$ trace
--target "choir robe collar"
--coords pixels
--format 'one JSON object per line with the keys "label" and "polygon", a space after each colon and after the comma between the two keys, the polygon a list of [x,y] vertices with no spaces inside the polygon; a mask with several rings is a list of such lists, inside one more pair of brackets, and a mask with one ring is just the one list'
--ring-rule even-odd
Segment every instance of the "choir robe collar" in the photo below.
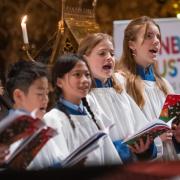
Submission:
{"label": "choir robe collar", "polygon": [[150,67],[145,68],[139,65],[136,66],[136,71],[139,76],[144,80],[151,81],[155,81],[155,78],[152,65],[148,66]]}
{"label": "choir robe collar", "polygon": [[65,98],[60,98],[59,102],[57,104],[57,108],[60,109],[61,108],[58,108],[60,106],[60,102],[61,103],[65,106],[68,113],[74,115],[87,115],[87,114],[82,103],[82,100],[81,103],[78,105],[77,105],[69,101],[64,99]]}
{"label": "choir robe collar", "polygon": [[95,82],[96,88],[108,88],[112,87],[112,79],[111,78],[107,78],[109,79],[104,83],[98,79],[95,78]]}
{"label": "choir robe collar", "polygon": [[18,111],[26,113],[28,115],[33,116],[35,114],[31,114],[34,112],[31,113],[23,109],[10,109],[9,110],[7,115],[13,114],[16,110],[18,110]]}

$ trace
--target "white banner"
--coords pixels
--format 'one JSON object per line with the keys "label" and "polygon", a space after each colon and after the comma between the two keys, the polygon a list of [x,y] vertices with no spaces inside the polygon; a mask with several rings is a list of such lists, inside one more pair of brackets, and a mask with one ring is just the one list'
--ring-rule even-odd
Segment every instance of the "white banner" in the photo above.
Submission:
{"label": "white banner", "polygon": [[[161,30],[162,40],[162,45],[161,50],[159,56],[158,64],[161,75],[167,79],[171,84],[174,88],[175,92],[180,94],[180,20],[176,18],[165,18],[160,19],[155,19],[155,20],[159,25]],[[114,34],[113,34],[115,46],[115,54],[118,59],[121,55],[122,51],[122,47],[124,31],[125,28],[129,22],[130,21],[114,21]]]}

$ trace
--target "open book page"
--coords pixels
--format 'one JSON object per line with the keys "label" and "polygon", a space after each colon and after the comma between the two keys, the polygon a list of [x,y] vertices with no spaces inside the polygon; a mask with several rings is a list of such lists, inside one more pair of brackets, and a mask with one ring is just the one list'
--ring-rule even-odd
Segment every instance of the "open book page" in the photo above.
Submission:
{"label": "open book page", "polygon": [[170,94],[168,95],[167,95],[166,99],[162,108],[162,111],[161,111],[159,119],[164,120],[162,121],[167,122],[173,118],[176,117],[173,122],[174,124],[177,120],[177,122],[180,122],[180,95],[178,94]]}
{"label": "open book page", "polygon": [[14,169],[25,169],[34,158],[41,149],[47,142],[50,138],[54,137],[57,133],[55,130],[49,127],[43,127],[45,128],[41,128],[38,130],[32,135],[23,140],[16,149],[6,161],[6,165]]}
{"label": "open book page", "polygon": [[102,141],[106,136],[107,138],[107,133],[103,131],[100,131],[96,133],[87,140],[80,146],[75,150],[67,157],[62,161],[61,166],[64,167],[69,167],[74,165],[79,162],[79,161],[83,159],[91,152],[100,146],[100,141]]}
{"label": "open book page", "polygon": [[12,112],[6,117],[0,121],[0,143],[10,145],[19,140],[23,138],[25,138],[31,135],[35,132],[40,128],[44,126],[44,122],[37,118],[34,118],[29,114],[23,111],[17,110],[16,110]]}
{"label": "open book page", "polygon": [[67,157],[65,158],[61,164],[62,167],[68,167],[72,166],[76,164],[85,158],[91,152],[100,147],[101,141],[108,136],[110,130],[114,125],[115,124],[110,124],[109,126],[102,128],[104,129],[99,131],[93,135],[80,146],[75,150]]}
{"label": "open book page", "polygon": [[149,123],[147,123],[147,125],[143,128],[138,131],[138,132],[133,135],[129,136],[128,138],[124,139],[123,143],[127,143],[129,145],[133,145],[134,143],[138,143],[141,138],[142,138],[145,143],[148,136],[152,139],[154,139],[158,136],[169,130],[170,130],[170,129],[169,125],[164,122],[161,120],[157,120]]}
{"label": "open book page", "polygon": [[144,141],[145,142],[148,136],[153,139],[167,131],[171,129],[172,122],[173,123],[179,123],[180,121],[180,95],[176,94],[169,94],[167,96],[163,106],[158,120],[153,121],[149,123],[143,128],[133,135],[130,136],[124,140],[124,143],[131,145],[140,140],[141,137]]}

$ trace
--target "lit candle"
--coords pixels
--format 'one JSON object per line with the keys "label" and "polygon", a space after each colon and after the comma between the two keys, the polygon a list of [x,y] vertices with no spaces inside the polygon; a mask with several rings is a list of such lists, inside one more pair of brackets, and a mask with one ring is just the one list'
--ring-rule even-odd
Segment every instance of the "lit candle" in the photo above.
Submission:
{"label": "lit candle", "polygon": [[26,15],[22,18],[21,25],[22,29],[23,37],[24,44],[28,44],[29,42],[28,41],[28,37],[26,25],[27,15]]}

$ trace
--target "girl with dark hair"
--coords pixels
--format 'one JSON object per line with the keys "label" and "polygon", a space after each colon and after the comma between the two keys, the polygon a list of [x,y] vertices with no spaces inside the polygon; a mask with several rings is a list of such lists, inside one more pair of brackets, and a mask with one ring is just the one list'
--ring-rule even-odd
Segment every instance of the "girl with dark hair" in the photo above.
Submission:
{"label": "girl with dark hair", "polygon": [[[44,119],[48,126],[56,128],[59,133],[63,133],[70,153],[78,147],[90,137],[97,132],[104,129],[104,124],[98,118],[91,110],[86,100],[86,96],[91,89],[92,81],[91,74],[88,66],[86,62],[83,57],[72,54],[68,54],[58,58],[52,69],[52,76],[53,84],[58,94],[58,100],[56,106],[52,110],[45,114]],[[122,163],[117,152],[113,145],[113,144],[109,137],[105,138],[100,147],[89,154],[85,162],[85,165],[98,165],[111,164]],[[57,135],[54,139],[57,145],[60,146],[61,142]]]}

